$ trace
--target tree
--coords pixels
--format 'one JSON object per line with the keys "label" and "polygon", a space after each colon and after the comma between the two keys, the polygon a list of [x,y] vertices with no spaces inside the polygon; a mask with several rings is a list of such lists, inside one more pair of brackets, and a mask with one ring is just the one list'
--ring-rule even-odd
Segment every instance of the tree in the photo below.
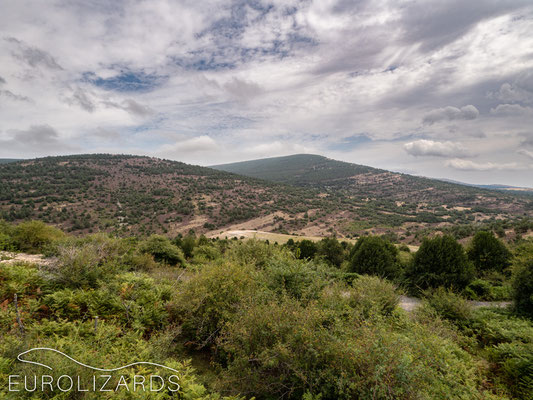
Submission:
{"label": "tree", "polygon": [[196,237],[194,233],[190,232],[181,240],[181,244],[180,246],[183,251],[185,255],[185,257],[189,258],[193,256],[193,251],[196,245]]}
{"label": "tree", "polygon": [[518,267],[513,278],[513,294],[516,311],[533,319],[533,259],[529,259]]}
{"label": "tree", "polygon": [[406,276],[411,286],[418,289],[422,289],[443,287],[457,289],[462,289],[468,285],[474,277],[474,272],[472,264],[470,263],[462,246],[452,236],[446,235],[433,238],[425,238],[415,256],[412,263],[408,269]]}
{"label": "tree", "polygon": [[467,253],[469,259],[474,265],[478,274],[490,271],[502,272],[510,266],[511,262],[510,262],[512,255],[503,242],[496,238],[492,232],[481,231],[476,233],[469,248]]}
{"label": "tree", "polygon": [[378,236],[367,236],[359,239],[352,250],[350,256],[350,264],[349,266],[350,272],[355,272],[361,274],[376,275],[385,278],[393,279],[399,277],[401,270],[397,259],[398,251],[394,245],[388,241]]}
{"label": "tree", "polygon": [[318,248],[317,255],[322,256],[329,262],[333,265],[339,267],[344,260],[344,250],[342,246],[338,240],[334,237],[328,237],[322,239],[318,244]]}
{"label": "tree", "polygon": [[299,258],[302,259],[313,259],[318,249],[317,248],[317,244],[310,240],[304,239],[297,244],[297,248],[299,249]]}
{"label": "tree", "polygon": [[184,255],[180,248],[172,244],[168,238],[160,235],[152,235],[141,245],[140,249],[142,253],[147,253],[152,255],[156,261],[165,262],[171,265],[179,265],[183,266],[185,263]]}
{"label": "tree", "polygon": [[42,251],[45,246],[53,242],[53,241],[61,239],[65,237],[64,233],[55,227],[49,226],[40,221],[27,221],[16,226],[13,231],[12,240],[15,248],[20,251],[27,252],[35,252]]}

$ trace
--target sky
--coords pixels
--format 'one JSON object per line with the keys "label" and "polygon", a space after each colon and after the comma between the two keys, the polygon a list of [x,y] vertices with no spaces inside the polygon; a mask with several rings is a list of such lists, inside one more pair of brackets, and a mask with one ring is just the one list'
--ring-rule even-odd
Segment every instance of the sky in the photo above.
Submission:
{"label": "sky", "polygon": [[437,0],[433,1],[341,0],[174,1],[94,0],[47,1],[5,0],[0,15],[0,158],[21,158],[84,153],[117,153],[147,155],[202,165],[207,165],[300,153],[318,154],[340,160],[412,174],[483,184],[494,183],[533,187],[533,3],[529,0]]}

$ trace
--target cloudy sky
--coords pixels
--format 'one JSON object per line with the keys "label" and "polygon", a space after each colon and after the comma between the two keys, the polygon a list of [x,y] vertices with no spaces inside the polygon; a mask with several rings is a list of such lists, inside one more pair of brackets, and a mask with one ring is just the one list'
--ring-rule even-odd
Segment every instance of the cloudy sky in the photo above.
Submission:
{"label": "cloudy sky", "polygon": [[36,1],[3,1],[0,16],[0,157],[21,158],[49,155],[102,152],[151,155],[203,165],[298,153],[315,153],[342,160],[414,174],[473,182],[533,186],[533,8],[531,0],[438,0],[434,1],[278,0],[236,1],[105,0]]}

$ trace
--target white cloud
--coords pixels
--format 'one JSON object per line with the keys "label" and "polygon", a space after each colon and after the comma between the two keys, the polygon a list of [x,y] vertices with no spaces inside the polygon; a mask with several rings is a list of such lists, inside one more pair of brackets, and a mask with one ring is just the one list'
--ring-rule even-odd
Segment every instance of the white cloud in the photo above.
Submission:
{"label": "white cloud", "polygon": [[502,116],[515,116],[533,114],[533,107],[525,107],[518,104],[499,104],[498,106],[490,110],[491,114]]}
{"label": "white cloud", "polygon": [[526,149],[521,149],[516,152],[519,154],[524,155],[532,159],[533,159],[533,151],[525,150]]}
{"label": "white cloud", "polygon": [[164,157],[179,157],[188,156],[191,154],[217,151],[219,147],[215,140],[206,135],[187,139],[179,140],[172,144],[165,144],[155,151],[155,153]]}
{"label": "white cloud", "polygon": [[449,157],[457,157],[464,156],[468,154],[467,150],[460,144],[447,141],[448,142],[441,142],[423,139],[412,142],[406,143],[404,147],[408,154],[415,156],[426,156]]}
{"label": "white cloud", "polygon": [[[308,151],[334,156],[332,145],[362,132],[373,140],[356,147],[351,161],[420,171],[426,175],[441,175],[442,163],[432,157],[411,157],[411,153],[459,158],[468,154],[459,142],[489,161],[496,153],[503,164],[513,162],[520,143],[519,134],[531,130],[531,117],[499,114],[498,103],[531,105],[533,60],[530,56],[533,45],[533,8],[524,7],[524,0],[464,2],[436,2],[356,1],[280,0],[251,2],[211,0],[195,2],[119,0],[111,2],[59,1],[60,6],[28,0],[4,3],[0,15],[0,128],[7,141],[11,130],[26,131],[29,126],[54,126],[57,143],[80,147],[80,152],[104,151],[157,153],[166,157],[207,165],[227,161]],[[10,155],[20,157],[52,153],[49,149],[29,141],[26,147],[20,146]],[[501,178],[519,185],[528,183],[527,171],[513,172]],[[138,78],[144,90],[129,90]],[[417,143],[420,136],[432,141],[432,145]],[[499,118],[486,116],[492,106]],[[447,170],[451,178],[460,178],[462,174]],[[405,150],[399,143],[416,142]],[[337,154],[348,158],[351,150]]]}
{"label": "white cloud", "polygon": [[476,119],[479,115],[479,111],[475,106],[471,105],[467,105],[459,109],[455,107],[450,106],[442,108],[434,109],[427,113],[423,118],[423,123],[429,125],[433,124],[440,121],[465,120],[471,120]]}
{"label": "white cloud", "polygon": [[446,162],[446,166],[459,170],[468,171],[482,171],[505,170],[521,170],[528,169],[528,166],[520,165],[514,162],[508,163],[496,163],[490,162],[478,163],[470,160],[458,159],[453,159]]}

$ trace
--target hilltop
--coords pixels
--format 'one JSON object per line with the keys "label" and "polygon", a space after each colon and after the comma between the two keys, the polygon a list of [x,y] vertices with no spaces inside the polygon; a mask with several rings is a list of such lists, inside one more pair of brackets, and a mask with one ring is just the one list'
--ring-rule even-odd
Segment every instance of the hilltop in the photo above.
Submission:
{"label": "hilltop", "polygon": [[322,156],[309,154],[299,154],[290,156],[269,158],[212,166],[212,168],[247,176],[304,187],[320,189],[329,192],[343,193],[350,196],[366,196],[384,199],[405,200],[416,202],[435,202],[452,206],[471,207],[480,206],[514,213],[523,211],[523,205],[528,199],[505,194],[492,189],[504,189],[500,186],[472,186],[459,183],[409,175],[331,159]]}
{"label": "hilltop", "polygon": [[516,220],[532,214],[532,198],[416,177],[328,159],[320,156],[300,155],[219,166],[214,169],[154,158],[137,156],[97,154],[41,158],[1,164],[0,218],[12,221],[39,219],[77,233],[96,231],[142,234],[158,232],[172,234],[187,233],[190,229],[213,236],[232,230],[256,230],[312,236],[336,234],[341,237],[351,237],[365,233],[391,233],[408,242],[416,240],[417,232],[427,229],[445,229],[475,223],[498,224],[505,220]]}

